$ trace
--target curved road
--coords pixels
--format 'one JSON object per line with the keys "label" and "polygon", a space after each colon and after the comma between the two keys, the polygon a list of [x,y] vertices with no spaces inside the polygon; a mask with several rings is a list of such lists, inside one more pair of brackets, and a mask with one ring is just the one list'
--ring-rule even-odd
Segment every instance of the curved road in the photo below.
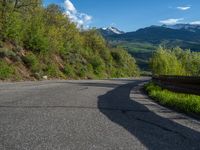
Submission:
{"label": "curved road", "polygon": [[0,83],[0,150],[119,150],[147,149],[154,150],[166,149],[175,150],[196,150],[200,149],[200,121],[191,118],[163,107],[153,102],[145,95],[141,91],[141,86],[149,78],[142,78],[138,79],[126,80],[125,79],[90,81],[85,80],[79,81],[50,81],[32,82],[10,83]]}

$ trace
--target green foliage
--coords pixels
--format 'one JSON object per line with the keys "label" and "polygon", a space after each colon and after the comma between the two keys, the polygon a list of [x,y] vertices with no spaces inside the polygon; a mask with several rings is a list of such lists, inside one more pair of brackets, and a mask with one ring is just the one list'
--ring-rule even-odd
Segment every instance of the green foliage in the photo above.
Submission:
{"label": "green foliage", "polygon": [[176,56],[178,60],[182,63],[182,65],[184,68],[186,72],[185,75],[191,76],[189,75],[196,76],[200,76],[200,53],[198,52],[192,52],[189,50],[183,51],[183,50],[179,48],[175,48],[174,47],[173,52]]}
{"label": "green foliage", "polygon": [[128,54],[128,52],[127,52],[122,49],[113,49],[111,52],[111,54],[113,58],[114,64],[112,64],[116,67],[114,68],[117,68],[115,72],[115,75],[113,76],[120,77],[125,77],[138,76],[139,74],[139,69],[137,67],[135,59]]}
{"label": "green foliage", "polygon": [[21,57],[29,72],[37,78],[41,78],[44,74],[52,78],[56,77],[65,78],[94,78],[117,77],[137,76],[139,72],[134,59],[123,50],[115,50],[109,46],[101,35],[94,30],[87,30],[82,31],[73,23],[70,20],[66,15],[63,15],[63,10],[58,5],[52,4],[46,7],[43,6],[40,0],[24,0],[19,2],[16,7],[14,4],[18,1],[5,1],[7,3],[0,2],[0,12],[3,12],[3,16],[0,20],[0,27],[2,27],[0,33],[0,40],[10,44],[13,48],[8,47],[9,50],[3,51],[0,50],[1,57]]}
{"label": "green foliage", "polygon": [[64,77],[64,76],[60,70],[59,69],[57,65],[53,64],[49,64],[49,66],[48,64],[45,70],[46,75],[48,75],[50,77],[55,78]]}
{"label": "green foliage", "polygon": [[93,57],[90,62],[93,68],[94,72],[96,75],[100,75],[103,71],[105,69],[105,65],[102,59],[100,58],[102,57],[95,56],[97,57]]}
{"label": "green foliage", "polygon": [[184,69],[181,63],[177,58],[176,55],[169,50],[163,49],[165,48],[159,47],[153,55],[152,59],[150,61],[153,72],[153,74],[158,75],[184,75],[185,73]]}
{"label": "green foliage", "polygon": [[37,73],[41,71],[41,68],[40,63],[37,57],[37,56],[30,52],[24,57],[23,56],[23,60],[26,65],[30,68],[33,73]]}
{"label": "green foliage", "polygon": [[150,62],[153,72],[154,75],[181,75],[196,76],[200,76],[200,53],[196,52],[191,52],[188,50],[185,51],[179,48],[169,49],[165,49],[161,47],[160,48],[156,50],[156,51],[153,55],[152,60],[151,58]]}
{"label": "green foliage", "polygon": [[86,77],[87,71],[87,67],[79,63],[77,63],[75,67],[76,71],[75,72],[77,76],[82,78],[85,77]]}
{"label": "green foliage", "polygon": [[1,60],[0,63],[0,79],[2,80],[11,78],[14,74],[15,72],[14,68],[10,65],[9,65],[5,62]]}
{"label": "green foliage", "polygon": [[68,64],[66,64],[64,68],[64,74],[68,77],[72,78],[76,76],[75,75],[74,70],[72,66]]}
{"label": "green foliage", "polygon": [[36,52],[47,51],[48,49],[48,39],[46,35],[45,34],[45,24],[43,16],[43,14],[42,10],[37,10],[35,13],[38,15],[34,15],[27,20],[29,20],[29,24],[27,21],[27,28],[25,32],[24,39],[24,43],[26,48],[32,50]]}
{"label": "green foliage", "polygon": [[86,47],[88,47],[97,52],[98,51],[99,51],[106,48],[105,41],[103,38],[97,31],[93,30],[91,30],[83,32],[84,38],[84,42]]}
{"label": "green foliage", "polygon": [[149,95],[151,97],[160,103],[167,106],[172,107],[187,113],[193,113],[200,114],[200,96],[193,95],[187,94],[175,93],[162,88],[158,86],[153,83],[148,83],[150,84],[145,85],[145,88]]}
{"label": "green foliage", "polygon": [[112,51],[111,54],[113,58],[116,62],[121,62],[122,58],[119,52],[120,51]]}
{"label": "green foliage", "polygon": [[23,20],[21,19],[22,17],[20,13],[15,12],[11,14],[10,14],[4,26],[4,36],[8,39],[13,41],[17,43],[21,42],[23,34],[22,35],[23,31],[22,33],[23,27]]}

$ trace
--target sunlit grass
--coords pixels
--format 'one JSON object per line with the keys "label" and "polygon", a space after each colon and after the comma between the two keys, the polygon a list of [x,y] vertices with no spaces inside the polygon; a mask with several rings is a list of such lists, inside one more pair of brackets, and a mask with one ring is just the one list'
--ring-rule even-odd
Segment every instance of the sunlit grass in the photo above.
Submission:
{"label": "sunlit grass", "polygon": [[163,89],[160,87],[151,82],[151,83],[146,84],[145,87],[146,91],[148,92],[149,96],[161,104],[167,106],[172,107],[179,110],[184,112],[187,113],[191,113],[200,114],[200,96],[189,94],[177,93],[169,91],[170,90]]}

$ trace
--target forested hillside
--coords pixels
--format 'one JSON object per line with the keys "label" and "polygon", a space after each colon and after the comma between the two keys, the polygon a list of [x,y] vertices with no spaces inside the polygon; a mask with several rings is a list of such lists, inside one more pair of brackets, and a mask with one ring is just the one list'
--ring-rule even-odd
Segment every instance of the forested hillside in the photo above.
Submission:
{"label": "forested hillside", "polygon": [[111,49],[102,36],[94,30],[83,30],[76,27],[76,24],[72,23],[67,16],[63,13],[63,9],[53,3],[45,8],[40,0],[14,0],[10,1],[4,0],[0,2],[0,80],[9,79],[17,80],[26,79],[39,79],[46,75],[50,78],[98,78],[121,77],[137,76],[139,72],[134,59],[127,52],[122,49]]}

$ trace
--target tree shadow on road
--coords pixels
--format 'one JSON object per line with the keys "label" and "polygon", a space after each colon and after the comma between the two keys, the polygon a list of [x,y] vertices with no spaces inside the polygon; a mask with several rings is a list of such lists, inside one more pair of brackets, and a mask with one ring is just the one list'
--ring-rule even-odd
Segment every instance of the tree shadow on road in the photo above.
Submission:
{"label": "tree shadow on road", "polygon": [[[177,150],[200,149],[200,133],[196,131],[184,126],[177,123],[169,119],[160,116],[151,111],[143,105],[135,101],[130,99],[129,95],[132,88],[140,83],[141,83],[139,80],[138,82],[126,84],[127,85],[122,85],[108,92],[104,95],[98,96],[98,107],[101,113],[102,113],[109,119],[113,122],[122,127],[132,134],[135,137],[147,148],[151,150],[160,149],[173,149]],[[86,84],[86,83],[81,85],[97,87],[103,86],[107,87],[108,86],[103,84],[97,83],[92,83]],[[120,132],[119,135],[120,137]]]}

